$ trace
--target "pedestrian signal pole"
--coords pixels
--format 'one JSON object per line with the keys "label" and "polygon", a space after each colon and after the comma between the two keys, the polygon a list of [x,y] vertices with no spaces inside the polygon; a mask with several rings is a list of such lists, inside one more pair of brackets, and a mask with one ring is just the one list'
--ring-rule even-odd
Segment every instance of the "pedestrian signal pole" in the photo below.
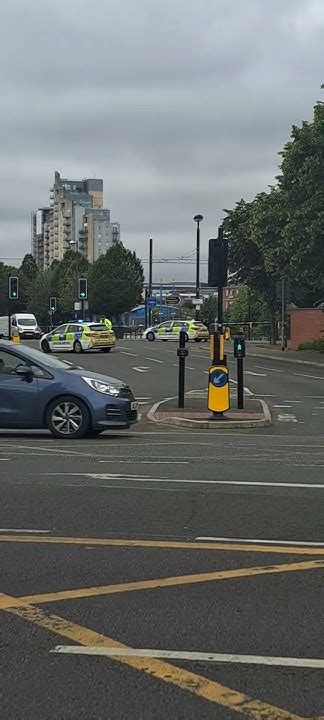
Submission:
{"label": "pedestrian signal pole", "polygon": [[245,356],[245,337],[241,336],[235,336],[234,339],[234,356],[237,360],[237,405],[238,409],[244,409],[244,371],[243,360]]}
{"label": "pedestrian signal pole", "polygon": [[18,300],[19,296],[19,278],[17,277],[9,276],[8,295],[8,336],[11,341],[11,313],[12,301]]}
{"label": "pedestrian signal pole", "polygon": [[178,408],[184,408],[185,390],[185,360],[188,355],[188,351],[186,347],[187,333],[181,330],[179,340],[179,346],[177,350],[177,354],[179,359],[179,375],[178,398]]}
{"label": "pedestrian signal pole", "polygon": [[88,283],[87,278],[79,278],[78,281],[78,298],[81,303],[82,320],[84,320],[84,304],[88,297]]}
{"label": "pedestrian signal pole", "polygon": [[52,330],[53,326],[53,319],[56,312],[57,306],[57,298],[55,297],[50,297],[49,304],[50,324],[50,330]]}

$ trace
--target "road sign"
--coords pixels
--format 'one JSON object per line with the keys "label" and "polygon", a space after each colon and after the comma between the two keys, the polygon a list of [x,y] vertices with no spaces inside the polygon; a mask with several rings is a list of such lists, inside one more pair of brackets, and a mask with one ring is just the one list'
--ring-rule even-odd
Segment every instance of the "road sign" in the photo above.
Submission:
{"label": "road sign", "polygon": [[244,358],[245,356],[245,338],[244,338],[240,336],[236,336],[235,338],[234,336],[234,357],[239,359],[240,358]]}
{"label": "road sign", "polygon": [[204,301],[203,300],[202,298],[193,298],[192,300],[192,304],[195,306],[202,306]]}
{"label": "road sign", "polygon": [[149,308],[153,308],[156,307],[157,302],[157,298],[155,296],[151,296],[147,298],[147,305]]}
{"label": "road sign", "polygon": [[208,404],[207,402],[208,409],[215,413],[221,413],[230,409],[229,375],[228,368],[224,365],[217,365],[209,368],[208,399]]}
{"label": "road sign", "polygon": [[176,306],[180,305],[181,301],[181,299],[179,295],[169,295],[165,297],[165,301],[166,305],[171,305]]}
{"label": "road sign", "polygon": [[18,299],[19,293],[19,278],[10,276],[9,279],[9,291],[8,293],[9,299],[16,300]]}
{"label": "road sign", "polygon": [[78,296],[79,300],[86,300],[88,296],[88,289],[87,278],[79,278],[78,281]]}

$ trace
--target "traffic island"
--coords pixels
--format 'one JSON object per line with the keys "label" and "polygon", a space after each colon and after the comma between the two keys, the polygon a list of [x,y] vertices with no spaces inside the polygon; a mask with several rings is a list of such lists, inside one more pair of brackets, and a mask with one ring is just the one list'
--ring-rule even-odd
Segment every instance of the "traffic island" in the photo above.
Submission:
{"label": "traffic island", "polygon": [[212,430],[230,428],[249,428],[271,426],[271,416],[267,403],[263,400],[248,396],[245,397],[243,410],[237,408],[236,397],[231,397],[231,409],[227,411],[223,414],[223,418],[218,418],[213,419],[213,414],[207,410],[207,393],[204,391],[194,391],[186,394],[185,399],[185,408],[179,408],[177,398],[170,398],[161,401],[153,406],[148,413],[147,418],[154,422],[198,429],[204,429]]}

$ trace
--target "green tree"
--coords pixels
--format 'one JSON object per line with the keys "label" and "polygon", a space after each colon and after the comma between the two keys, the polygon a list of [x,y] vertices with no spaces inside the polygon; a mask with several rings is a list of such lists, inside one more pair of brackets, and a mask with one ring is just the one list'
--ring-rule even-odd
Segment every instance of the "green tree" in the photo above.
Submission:
{"label": "green tree", "polygon": [[286,270],[294,280],[307,287],[314,301],[323,295],[324,283],[324,103],[319,102],[315,105],[313,122],[303,122],[301,127],[293,126],[290,140],[285,146],[282,153],[281,173],[277,179],[281,197],[287,216],[283,239],[283,245],[282,250],[286,265]]}
{"label": "green tree", "polygon": [[74,312],[74,304],[77,299],[77,286],[79,277],[88,277],[90,266],[87,260],[78,252],[68,250],[65,254],[63,260],[57,263],[53,263],[51,267],[53,278],[52,284],[53,288],[53,294],[58,298],[60,311],[65,315],[69,315]]}
{"label": "green tree", "polygon": [[211,295],[205,299],[203,304],[200,310],[200,318],[201,322],[205,324],[207,327],[214,322],[217,316],[218,312],[218,300],[216,295]]}
{"label": "green tree", "polygon": [[284,263],[282,249],[282,241],[285,224],[285,212],[281,202],[280,192],[273,187],[269,193],[260,193],[250,204],[241,199],[233,210],[227,211],[227,216],[224,221],[224,226],[229,242],[230,248],[229,255],[230,269],[236,273],[236,280],[249,286],[251,290],[266,302],[268,309],[272,342],[276,341],[276,283],[281,276]]}
{"label": "green tree", "polygon": [[[12,276],[16,277],[19,275],[18,271],[16,267],[8,266],[0,262],[0,316],[8,315],[9,309],[9,301],[8,297],[9,283],[9,277]],[[25,309],[24,301],[21,297],[21,288],[19,288],[19,297],[17,301],[10,301],[10,312],[12,313],[20,311]]]}
{"label": "green tree", "polygon": [[38,272],[34,279],[31,289],[29,304],[29,309],[35,316],[39,325],[47,326],[49,319],[49,299],[51,295],[54,295],[53,282],[53,272],[51,268],[45,271]]}
{"label": "green tree", "polygon": [[89,291],[91,308],[94,313],[104,314],[117,320],[123,313],[127,312],[140,303],[143,290],[144,276],[142,264],[134,252],[127,250],[122,244],[117,244],[112,247],[94,263],[89,275]]}
{"label": "green tree", "polygon": [[19,269],[19,286],[20,284],[19,292],[20,300],[23,304],[25,309],[29,309],[29,307],[31,296],[31,290],[35,279],[38,273],[38,269],[34,259],[31,254],[26,254]]}

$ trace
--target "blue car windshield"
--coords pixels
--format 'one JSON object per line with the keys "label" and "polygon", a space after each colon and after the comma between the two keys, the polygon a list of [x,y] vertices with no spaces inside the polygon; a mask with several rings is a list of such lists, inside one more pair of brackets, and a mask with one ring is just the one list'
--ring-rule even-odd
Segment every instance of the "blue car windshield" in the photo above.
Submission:
{"label": "blue car windshield", "polygon": [[45,355],[41,352],[31,347],[23,346],[23,353],[26,358],[27,359],[36,363],[41,363],[47,367],[59,370],[68,370],[75,369],[75,366],[71,363],[62,360],[55,357],[55,356]]}

